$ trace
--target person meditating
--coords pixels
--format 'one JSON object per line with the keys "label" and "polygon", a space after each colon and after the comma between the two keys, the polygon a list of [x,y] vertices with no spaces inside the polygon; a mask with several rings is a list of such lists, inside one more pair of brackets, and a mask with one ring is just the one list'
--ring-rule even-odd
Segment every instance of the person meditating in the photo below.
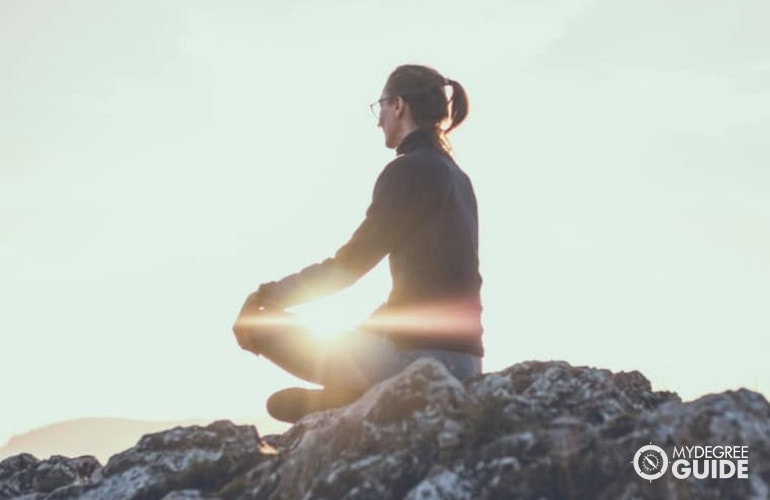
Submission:
{"label": "person meditating", "polygon": [[[480,291],[482,280],[479,272],[477,203],[471,181],[454,161],[446,135],[464,121],[468,112],[468,98],[462,85],[427,66],[402,64],[389,75],[380,98],[371,107],[384,134],[385,146],[396,151],[396,157],[384,167],[374,186],[372,201],[361,224],[334,256],[277,281],[265,283],[248,296],[232,329],[241,348],[265,357],[292,374],[324,387],[317,390],[293,388],[280,391],[268,398],[267,410],[275,418],[292,423],[308,413],[349,404],[373,385],[400,372],[416,359],[426,357],[440,361],[459,380],[480,374],[483,353]],[[322,342],[286,309],[352,285],[387,255],[393,286],[386,302],[374,311],[366,321],[335,344]]]}

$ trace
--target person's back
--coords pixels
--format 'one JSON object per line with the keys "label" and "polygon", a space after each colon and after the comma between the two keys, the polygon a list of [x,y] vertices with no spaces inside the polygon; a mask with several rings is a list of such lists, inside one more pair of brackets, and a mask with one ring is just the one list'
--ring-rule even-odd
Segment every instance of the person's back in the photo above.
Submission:
{"label": "person's back", "polygon": [[[449,155],[437,146],[424,131],[415,131],[406,137],[396,149],[400,156],[386,167],[376,188],[389,191],[378,195],[392,198],[399,208],[391,214],[405,230],[390,250],[389,261],[393,286],[387,302],[376,312],[372,322],[382,315],[396,316],[400,313],[405,319],[385,329],[385,334],[403,348],[446,349],[482,355],[480,313],[481,309],[478,249],[478,217],[476,200],[470,180]],[[462,324],[458,324],[458,312],[463,313]],[[447,316],[453,320],[450,326],[445,324]],[[448,326],[453,330],[445,332]]]}

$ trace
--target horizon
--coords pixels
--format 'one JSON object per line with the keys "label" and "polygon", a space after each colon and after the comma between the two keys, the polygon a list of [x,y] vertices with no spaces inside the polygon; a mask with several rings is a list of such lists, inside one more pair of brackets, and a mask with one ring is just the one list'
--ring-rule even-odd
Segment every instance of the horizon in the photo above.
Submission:
{"label": "horizon", "polygon": [[[302,383],[265,360],[239,350],[230,328],[245,297],[259,286],[331,256],[362,220],[377,175],[392,157],[369,110],[390,71],[401,62],[427,63],[465,86],[471,99],[468,120],[450,134],[456,160],[473,182],[479,206],[485,373],[522,361],[555,359],[617,371],[640,370],[658,390],[674,390],[685,400],[741,387],[770,395],[770,370],[757,347],[770,327],[766,306],[770,291],[770,152],[765,144],[770,128],[770,38],[760,21],[770,16],[770,5],[753,0],[701,2],[697,12],[665,1],[485,2],[448,8],[439,1],[307,4],[300,2],[250,4],[190,2],[103,4],[93,0],[35,3],[13,0],[0,4],[0,100],[3,147],[0,151],[0,276],[0,386],[6,402],[0,424],[0,444],[32,429],[71,419],[107,417],[146,420],[224,419],[263,414],[265,400],[275,390]],[[390,280],[385,260],[355,286],[300,308],[300,312],[361,320],[387,297]]]}
{"label": "horizon", "polygon": [[[4,443],[0,443],[0,460],[22,453],[28,453],[42,460],[54,455],[73,457],[88,455],[95,456],[102,464],[106,464],[111,457],[136,445],[144,435],[163,432],[179,426],[207,426],[215,421],[211,419],[198,420],[194,419],[175,421],[156,421],[101,417],[99,418],[84,418],[53,423],[15,436]],[[269,417],[245,419],[232,419],[234,425],[253,425],[263,429],[258,433],[263,437],[271,434],[282,433],[290,425],[277,422],[271,422]]]}

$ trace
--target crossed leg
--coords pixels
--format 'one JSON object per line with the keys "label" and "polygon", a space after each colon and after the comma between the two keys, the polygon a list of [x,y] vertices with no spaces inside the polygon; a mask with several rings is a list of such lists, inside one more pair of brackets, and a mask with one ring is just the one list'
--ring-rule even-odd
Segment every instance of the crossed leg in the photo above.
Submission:
{"label": "crossed leg", "polygon": [[260,354],[287,371],[305,380],[324,386],[321,390],[293,388],[277,392],[269,398],[267,405],[270,414],[281,421],[294,422],[306,414],[325,409],[343,406],[355,400],[374,384],[398,373],[416,359],[423,357],[430,357],[443,363],[453,375],[462,380],[481,373],[481,358],[471,354],[438,350],[400,350],[390,341],[368,332],[350,331],[331,342],[318,338],[294,316],[282,310],[261,310],[249,317],[242,316],[234,327],[240,346],[256,354]]}
{"label": "crossed leg", "polygon": [[268,400],[267,407],[270,414],[280,420],[294,422],[308,413],[346,405],[355,400],[374,383],[398,371],[397,362],[398,354],[391,343],[372,334],[354,331],[346,333],[332,342],[317,337],[291,314],[281,310],[262,310],[246,318],[240,318],[234,329],[239,342],[244,349],[263,356],[290,373],[305,380],[324,386],[321,390],[294,388],[286,389],[273,394]]}

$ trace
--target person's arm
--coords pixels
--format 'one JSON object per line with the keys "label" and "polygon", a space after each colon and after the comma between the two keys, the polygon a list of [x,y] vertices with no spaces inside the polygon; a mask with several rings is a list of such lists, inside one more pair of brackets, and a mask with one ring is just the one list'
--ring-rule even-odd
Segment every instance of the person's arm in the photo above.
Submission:
{"label": "person's arm", "polygon": [[256,301],[263,307],[287,308],[335,292],[354,283],[376,265],[424,215],[428,205],[434,201],[438,186],[435,179],[429,178],[430,169],[418,168],[398,159],[388,165],[377,180],[372,199],[365,218],[347,243],[340,248],[333,257],[308,267],[279,281],[262,284],[256,294]]}

